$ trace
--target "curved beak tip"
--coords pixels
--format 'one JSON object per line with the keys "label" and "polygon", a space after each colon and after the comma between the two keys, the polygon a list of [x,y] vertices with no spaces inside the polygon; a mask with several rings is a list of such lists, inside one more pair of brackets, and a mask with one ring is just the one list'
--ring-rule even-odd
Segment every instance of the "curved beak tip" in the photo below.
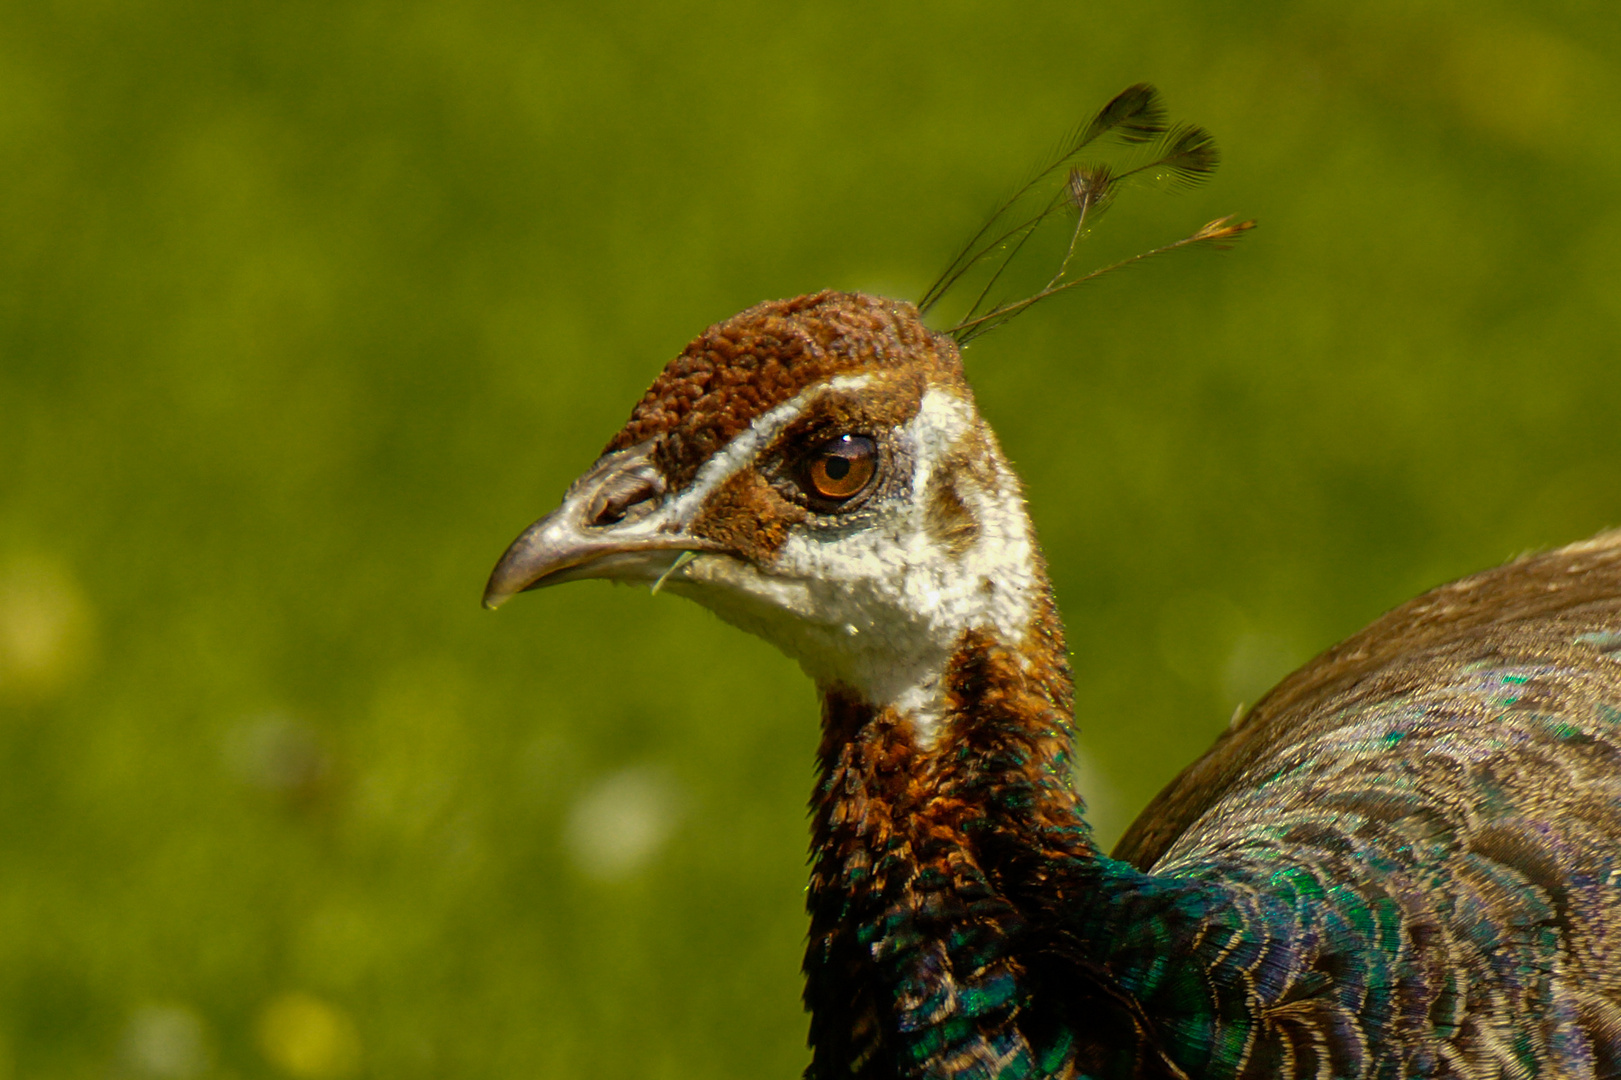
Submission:
{"label": "curved beak tip", "polygon": [[556,568],[560,560],[548,557],[546,552],[534,552],[526,541],[530,538],[527,533],[515,542],[502,557],[490,575],[482,595],[482,607],[494,611],[519,593],[534,587],[550,571]]}
{"label": "curved beak tip", "polygon": [[489,576],[482,595],[482,607],[495,610],[519,593],[531,587],[557,562],[544,551],[536,551],[533,538],[537,527],[544,523],[538,523],[515,540],[503,554]]}

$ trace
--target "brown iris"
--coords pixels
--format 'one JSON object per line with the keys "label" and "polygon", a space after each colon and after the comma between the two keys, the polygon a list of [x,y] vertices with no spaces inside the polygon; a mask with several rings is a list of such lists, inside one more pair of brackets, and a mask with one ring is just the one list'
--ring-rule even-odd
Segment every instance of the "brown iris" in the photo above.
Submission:
{"label": "brown iris", "polygon": [[811,453],[806,460],[805,477],[811,493],[820,498],[832,501],[844,501],[861,492],[872,479],[876,471],[877,449],[873,440],[867,436],[846,434],[828,441]]}

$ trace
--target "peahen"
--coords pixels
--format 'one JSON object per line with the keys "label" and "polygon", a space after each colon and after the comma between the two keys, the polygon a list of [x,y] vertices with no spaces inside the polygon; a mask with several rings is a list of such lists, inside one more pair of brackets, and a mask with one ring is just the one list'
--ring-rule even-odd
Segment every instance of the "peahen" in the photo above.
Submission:
{"label": "peahen", "polygon": [[[706,330],[663,370],[596,464],[499,561],[484,596],[492,608],[521,590],[590,577],[644,583],[692,598],[798,659],[823,696],[805,976],[814,1080],[841,1078],[1621,1078],[1621,531],[1526,559],[1441,587],[1395,610],[1285,679],[1155,799],[1109,858],[1095,846],[1071,782],[1072,684],[1062,627],[1017,481],[965,383],[958,345],[1070,283],[1060,271],[1028,300],[985,307],[986,288],[949,333],[929,331],[913,304],[836,291],[762,304]],[[1195,179],[1215,161],[1202,130],[1166,127],[1150,89],[1134,86],[1106,107],[1055,163],[1058,193],[982,232],[942,279],[945,289],[1069,210],[1076,237],[1131,172],[1074,164],[1074,152],[1106,135],[1152,149],[1142,173]],[[1217,222],[1179,243],[1226,240],[1243,227]]]}

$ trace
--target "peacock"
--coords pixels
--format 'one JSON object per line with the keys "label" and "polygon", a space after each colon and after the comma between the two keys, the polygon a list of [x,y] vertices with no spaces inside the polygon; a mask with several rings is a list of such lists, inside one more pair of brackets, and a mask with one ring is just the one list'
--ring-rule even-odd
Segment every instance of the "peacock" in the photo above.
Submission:
{"label": "peacock", "polygon": [[[1215,146],[1203,129],[1166,125],[1153,89],[1138,85],[1110,102],[1043,172],[1053,190],[1026,187],[971,241],[920,305],[838,290],[759,304],[707,329],[664,368],[595,464],[499,559],[483,599],[493,608],[520,591],[591,577],[644,584],[692,599],[797,658],[822,696],[804,970],[812,1078],[1382,1078],[1621,1078],[1621,531],[1534,555],[1429,591],[1288,675],[1161,793],[1107,856],[1094,841],[1072,781],[1073,685],[1064,632],[1016,475],[977,409],[962,368],[961,346],[1041,299],[1088,279],[1066,276],[1077,238],[1131,177],[1195,180],[1215,165]],[[1073,223],[1058,272],[1024,300],[991,303],[1008,258],[1052,220]],[[985,265],[989,276],[950,331],[931,331],[922,314]],[[1132,169],[1076,164],[1076,153],[1105,139],[1150,158]],[[1170,246],[1227,242],[1249,225],[1223,219]]]}

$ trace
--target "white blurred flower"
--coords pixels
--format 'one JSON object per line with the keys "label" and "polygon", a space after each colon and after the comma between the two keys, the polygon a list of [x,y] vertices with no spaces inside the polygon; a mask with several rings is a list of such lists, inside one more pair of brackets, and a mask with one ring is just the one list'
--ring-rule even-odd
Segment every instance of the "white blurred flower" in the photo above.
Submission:
{"label": "white blurred flower", "polygon": [[624,877],[643,867],[669,839],[679,821],[685,801],[677,781],[662,770],[647,766],[633,766],[608,776],[586,791],[570,809],[565,829],[565,843],[575,863],[586,875],[607,881]]}
{"label": "white blurred flower", "polygon": [[205,1074],[210,1066],[210,1056],[207,1049],[203,1023],[196,1013],[182,1005],[147,1006],[134,1013],[126,1026],[121,1045],[121,1058],[129,1070],[140,1076],[183,1079]]}

